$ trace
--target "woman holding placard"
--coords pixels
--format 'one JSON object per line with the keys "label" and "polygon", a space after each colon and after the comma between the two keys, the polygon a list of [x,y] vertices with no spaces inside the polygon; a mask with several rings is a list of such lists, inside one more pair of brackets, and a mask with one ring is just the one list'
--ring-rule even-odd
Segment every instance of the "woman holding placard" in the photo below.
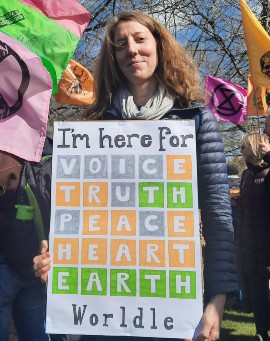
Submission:
{"label": "woman holding placard", "polygon": [[[197,340],[217,340],[219,336],[221,320],[227,295],[238,291],[235,261],[232,223],[227,170],[222,139],[218,125],[211,111],[202,104],[203,98],[201,94],[202,87],[199,81],[199,74],[192,58],[187,52],[160,23],[145,14],[134,11],[127,11],[117,15],[110,20],[106,26],[105,37],[97,63],[95,74],[95,101],[86,113],[84,119],[122,120],[127,119],[135,120],[190,119],[195,119],[196,134],[199,206],[201,210],[203,229],[203,235],[206,241],[206,245],[203,253],[204,263],[205,308],[203,318],[203,325]],[[49,267],[48,252],[43,255],[36,257],[34,267],[37,275],[45,281]]]}

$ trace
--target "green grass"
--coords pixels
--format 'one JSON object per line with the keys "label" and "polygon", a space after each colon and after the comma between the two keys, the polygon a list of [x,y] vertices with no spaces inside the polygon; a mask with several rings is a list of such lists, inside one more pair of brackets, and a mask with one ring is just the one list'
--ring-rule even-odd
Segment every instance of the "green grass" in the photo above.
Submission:
{"label": "green grass", "polygon": [[253,341],[255,333],[255,328],[253,318],[253,314],[249,314],[242,312],[235,311],[235,310],[228,309],[224,311],[223,320],[221,330],[221,334],[220,341]]}

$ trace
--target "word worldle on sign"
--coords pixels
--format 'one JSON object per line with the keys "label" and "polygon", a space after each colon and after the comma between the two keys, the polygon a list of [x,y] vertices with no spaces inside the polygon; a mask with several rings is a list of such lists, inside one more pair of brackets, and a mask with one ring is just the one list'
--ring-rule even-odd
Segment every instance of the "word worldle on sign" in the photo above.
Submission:
{"label": "word worldle on sign", "polygon": [[56,122],[54,128],[51,229],[49,241],[53,264],[49,274],[47,313],[47,332],[83,335],[122,335],[171,338],[191,338],[196,335],[202,312],[201,256],[197,188],[196,145],[194,120],[159,121],[126,121]]}

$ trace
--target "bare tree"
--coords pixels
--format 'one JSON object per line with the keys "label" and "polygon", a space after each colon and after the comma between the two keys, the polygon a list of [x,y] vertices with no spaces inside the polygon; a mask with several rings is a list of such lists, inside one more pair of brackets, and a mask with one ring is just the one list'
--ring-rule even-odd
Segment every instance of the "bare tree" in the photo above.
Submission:
{"label": "bare tree", "polygon": [[[238,0],[210,0],[206,1],[200,0],[126,0],[122,1],[116,0],[80,0],[81,4],[91,12],[91,22],[85,31],[73,58],[78,60],[92,72],[95,60],[99,52],[101,42],[103,38],[103,31],[106,21],[115,14],[125,9],[134,9],[146,12],[152,15],[162,22],[180,42],[190,50],[199,66],[203,78],[208,74],[225,79],[246,87],[249,68],[246,47],[243,35],[240,7]],[[232,157],[239,154],[239,146],[242,134],[257,125],[256,119],[248,119],[246,124],[242,126],[220,122],[222,133],[224,138],[227,156]],[[270,31],[270,0],[265,0],[246,1],[254,13],[261,21],[266,30]],[[74,106],[60,106],[52,100],[51,111],[51,119],[76,119],[77,113],[84,109]],[[202,92],[205,87],[202,83]]]}

